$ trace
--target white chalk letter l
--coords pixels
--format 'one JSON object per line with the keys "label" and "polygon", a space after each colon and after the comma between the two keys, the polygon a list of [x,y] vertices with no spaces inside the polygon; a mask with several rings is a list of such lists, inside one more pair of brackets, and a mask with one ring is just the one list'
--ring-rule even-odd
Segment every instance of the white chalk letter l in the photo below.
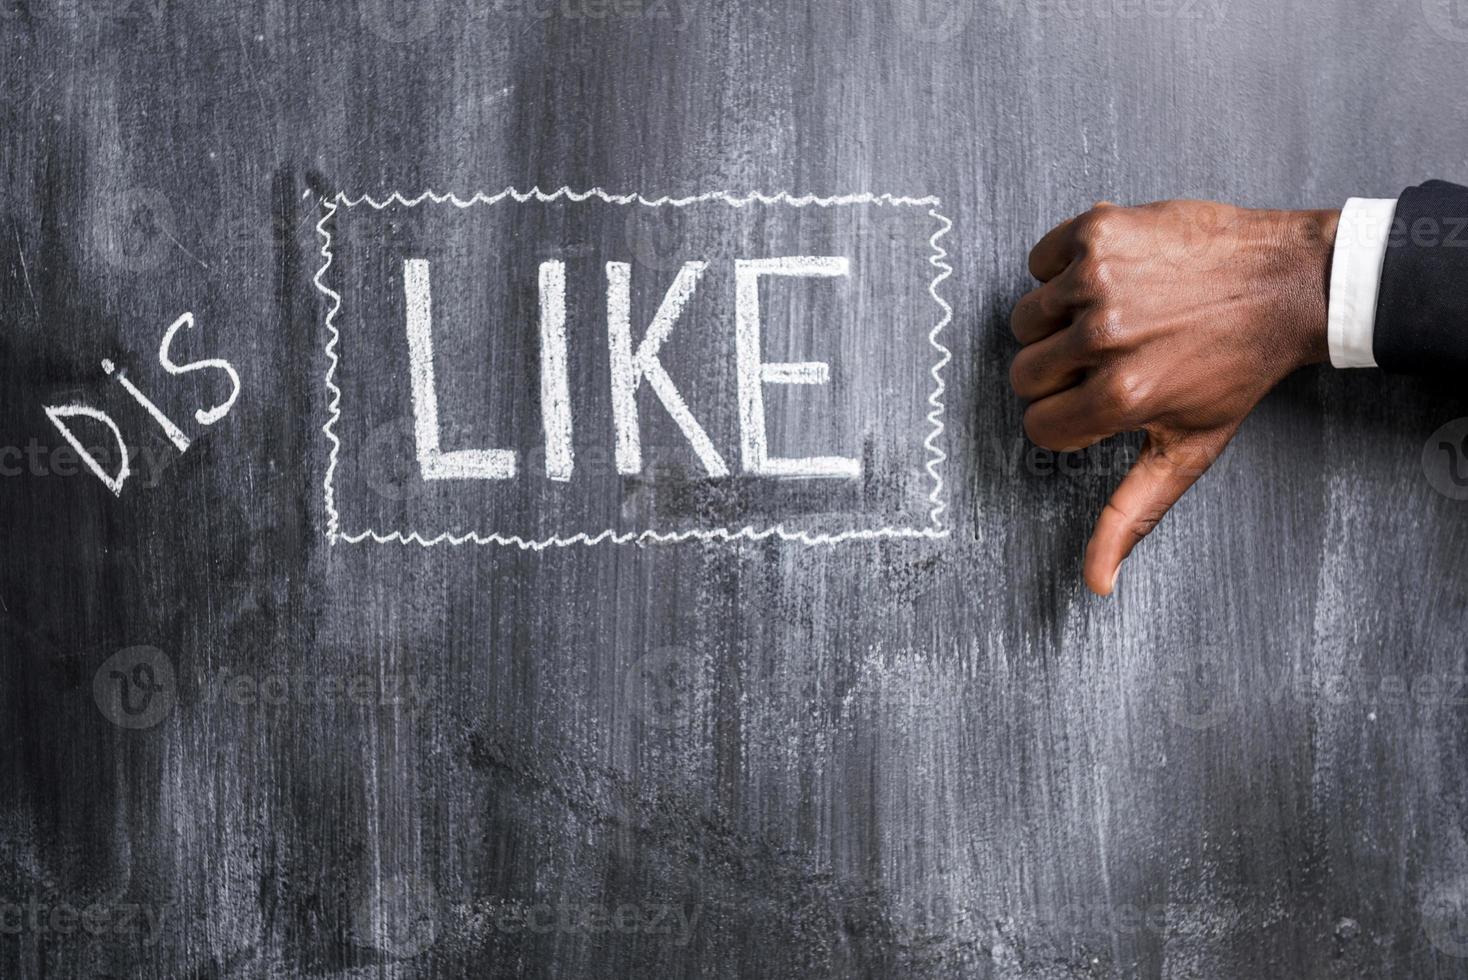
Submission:
{"label": "white chalk letter l", "polygon": [[490,449],[444,451],[440,447],[440,434],[433,355],[430,268],[428,260],[409,259],[404,261],[404,283],[412,397],[415,420],[415,441],[422,478],[426,480],[464,479],[511,479],[516,475],[517,457],[514,450]]}

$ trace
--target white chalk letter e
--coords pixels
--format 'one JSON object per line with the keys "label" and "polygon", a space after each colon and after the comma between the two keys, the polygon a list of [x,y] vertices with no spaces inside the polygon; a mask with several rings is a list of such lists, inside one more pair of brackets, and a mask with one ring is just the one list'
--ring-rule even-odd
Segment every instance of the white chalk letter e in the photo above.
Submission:
{"label": "white chalk letter e", "polygon": [[843,457],[776,458],[768,454],[763,384],[809,385],[829,383],[830,370],[826,362],[768,363],[762,361],[759,280],[762,276],[797,277],[847,277],[850,265],[846,257],[783,257],[773,259],[736,259],[736,348],[743,470],[756,475],[798,478],[846,478],[860,476],[861,468],[859,460]]}

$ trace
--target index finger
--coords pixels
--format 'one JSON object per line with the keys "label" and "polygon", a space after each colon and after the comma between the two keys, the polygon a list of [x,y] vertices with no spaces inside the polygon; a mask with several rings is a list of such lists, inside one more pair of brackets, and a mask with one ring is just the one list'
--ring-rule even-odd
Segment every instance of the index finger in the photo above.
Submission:
{"label": "index finger", "polygon": [[1062,273],[1075,256],[1077,250],[1076,225],[1081,216],[1077,215],[1051,229],[1031,250],[1028,261],[1030,273],[1038,280],[1047,282]]}

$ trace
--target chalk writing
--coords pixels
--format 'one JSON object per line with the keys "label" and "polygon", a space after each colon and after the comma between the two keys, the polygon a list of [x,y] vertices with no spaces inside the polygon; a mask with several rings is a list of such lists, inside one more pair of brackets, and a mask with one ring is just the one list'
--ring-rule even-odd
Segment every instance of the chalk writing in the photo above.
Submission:
{"label": "chalk writing", "polygon": [[[936,288],[952,272],[937,241],[951,226],[930,200],[861,195],[832,198],[713,194],[656,200],[565,190],[488,195],[325,199],[319,227],[324,262],[314,281],[326,299],[326,533],[333,542],[494,543],[539,549],[574,544],[779,538],[811,544],[899,537],[942,537],[942,369],[950,356],[937,337],[952,315]],[[626,233],[628,207],[667,208],[678,261],[642,262]],[[379,433],[403,418],[411,420],[411,470],[399,492],[372,492],[373,474],[403,470],[377,455],[400,451]],[[662,455],[687,455],[683,481],[649,480],[643,449],[650,437]]]}
{"label": "chalk writing", "polygon": [[[45,405],[43,409],[47,417],[92,473],[115,495],[120,496],[131,473],[129,452],[120,427],[110,414],[103,410],[78,403],[61,405]],[[224,418],[235,404],[241,389],[240,377],[233,366],[223,359],[211,358],[180,364],[170,358],[170,345],[179,329],[194,327],[194,318],[192,312],[185,312],[166,329],[158,349],[158,361],[168,374],[176,376],[205,370],[220,371],[230,379],[231,391],[227,399],[219,404],[194,412],[199,425],[210,426]],[[181,454],[190,448],[192,440],[109,357],[100,361],[103,372],[118,383],[124,390],[153,420]],[[96,454],[82,443],[67,420],[86,418],[102,423],[110,432],[117,446],[119,458],[116,472],[109,473]]]}

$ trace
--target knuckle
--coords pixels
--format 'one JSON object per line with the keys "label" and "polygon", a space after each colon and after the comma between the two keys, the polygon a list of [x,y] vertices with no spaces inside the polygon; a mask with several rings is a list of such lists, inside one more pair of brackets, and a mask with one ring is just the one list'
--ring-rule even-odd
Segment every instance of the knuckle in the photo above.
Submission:
{"label": "knuckle", "polygon": [[1063,310],[1063,302],[1058,288],[1053,282],[1046,287],[1037,291],[1035,295],[1035,306],[1040,315],[1048,319],[1058,316]]}
{"label": "knuckle", "polygon": [[1073,232],[1076,243],[1084,245],[1093,244],[1097,236],[1097,223],[1099,219],[1098,211],[1094,208],[1076,217]]}
{"label": "knuckle", "polygon": [[1110,259],[1093,248],[1089,254],[1076,263],[1074,285],[1077,295],[1086,302],[1092,304],[1103,303],[1113,292],[1115,280],[1115,269]]}
{"label": "knuckle", "polygon": [[1017,301],[1010,314],[1010,324],[1011,330],[1018,339],[1023,339],[1030,323],[1035,319],[1036,313],[1040,306],[1038,297],[1035,292],[1030,292]]}
{"label": "knuckle", "polygon": [[1132,518],[1129,530],[1134,539],[1138,542],[1147,536],[1161,523],[1164,513],[1159,511],[1149,511],[1146,513]]}
{"label": "knuckle", "polygon": [[1109,406],[1119,418],[1130,420],[1141,419],[1145,414],[1148,385],[1142,376],[1131,370],[1120,370],[1109,375],[1103,386],[1103,396]]}
{"label": "knuckle", "polygon": [[1105,510],[1111,512],[1129,539],[1131,545],[1135,546],[1153,530],[1161,520],[1162,513],[1137,515],[1124,510],[1113,502],[1108,502],[1105,506]]}
{"label": "knuckle", "polygon": [[1118,220],[1118,208],[1092,208],[1078,218],[1075,230],[1076,239],[1083,244],[1093,246],[1108,239],[1114,231]]}
{"label": "knuckle", "polygon": [[1023,397],[1024,379],[1025,378],[1023,360],[1022,356],[1017,356],[1011,363],[1009,371],[1009,379],[1012,390]]}
{"label": "knuckle", "polygon": [[1023,420],[1023,427],[1026,437],[1033,443],[1045,448],[1051,448],[1053,441],[1053,435],[1041,416],[1033,406],[1024,413]]}
{"label": "knuckle", "polygon": [[1025,299],[1022,299],[1015,304],[1010,313],[1009,322],[1011,333],[1017,338],[1021,336],[1022,331],[1025,320]]}
{"label": "knuckle", "polygon": [[1091,353],[1106,353],[1121,349],[1124,329],[1120,312],[1113,308],[1102,308],[1094,311],[1083,318],[1078,325],[1080,342],[1084,350]]}

